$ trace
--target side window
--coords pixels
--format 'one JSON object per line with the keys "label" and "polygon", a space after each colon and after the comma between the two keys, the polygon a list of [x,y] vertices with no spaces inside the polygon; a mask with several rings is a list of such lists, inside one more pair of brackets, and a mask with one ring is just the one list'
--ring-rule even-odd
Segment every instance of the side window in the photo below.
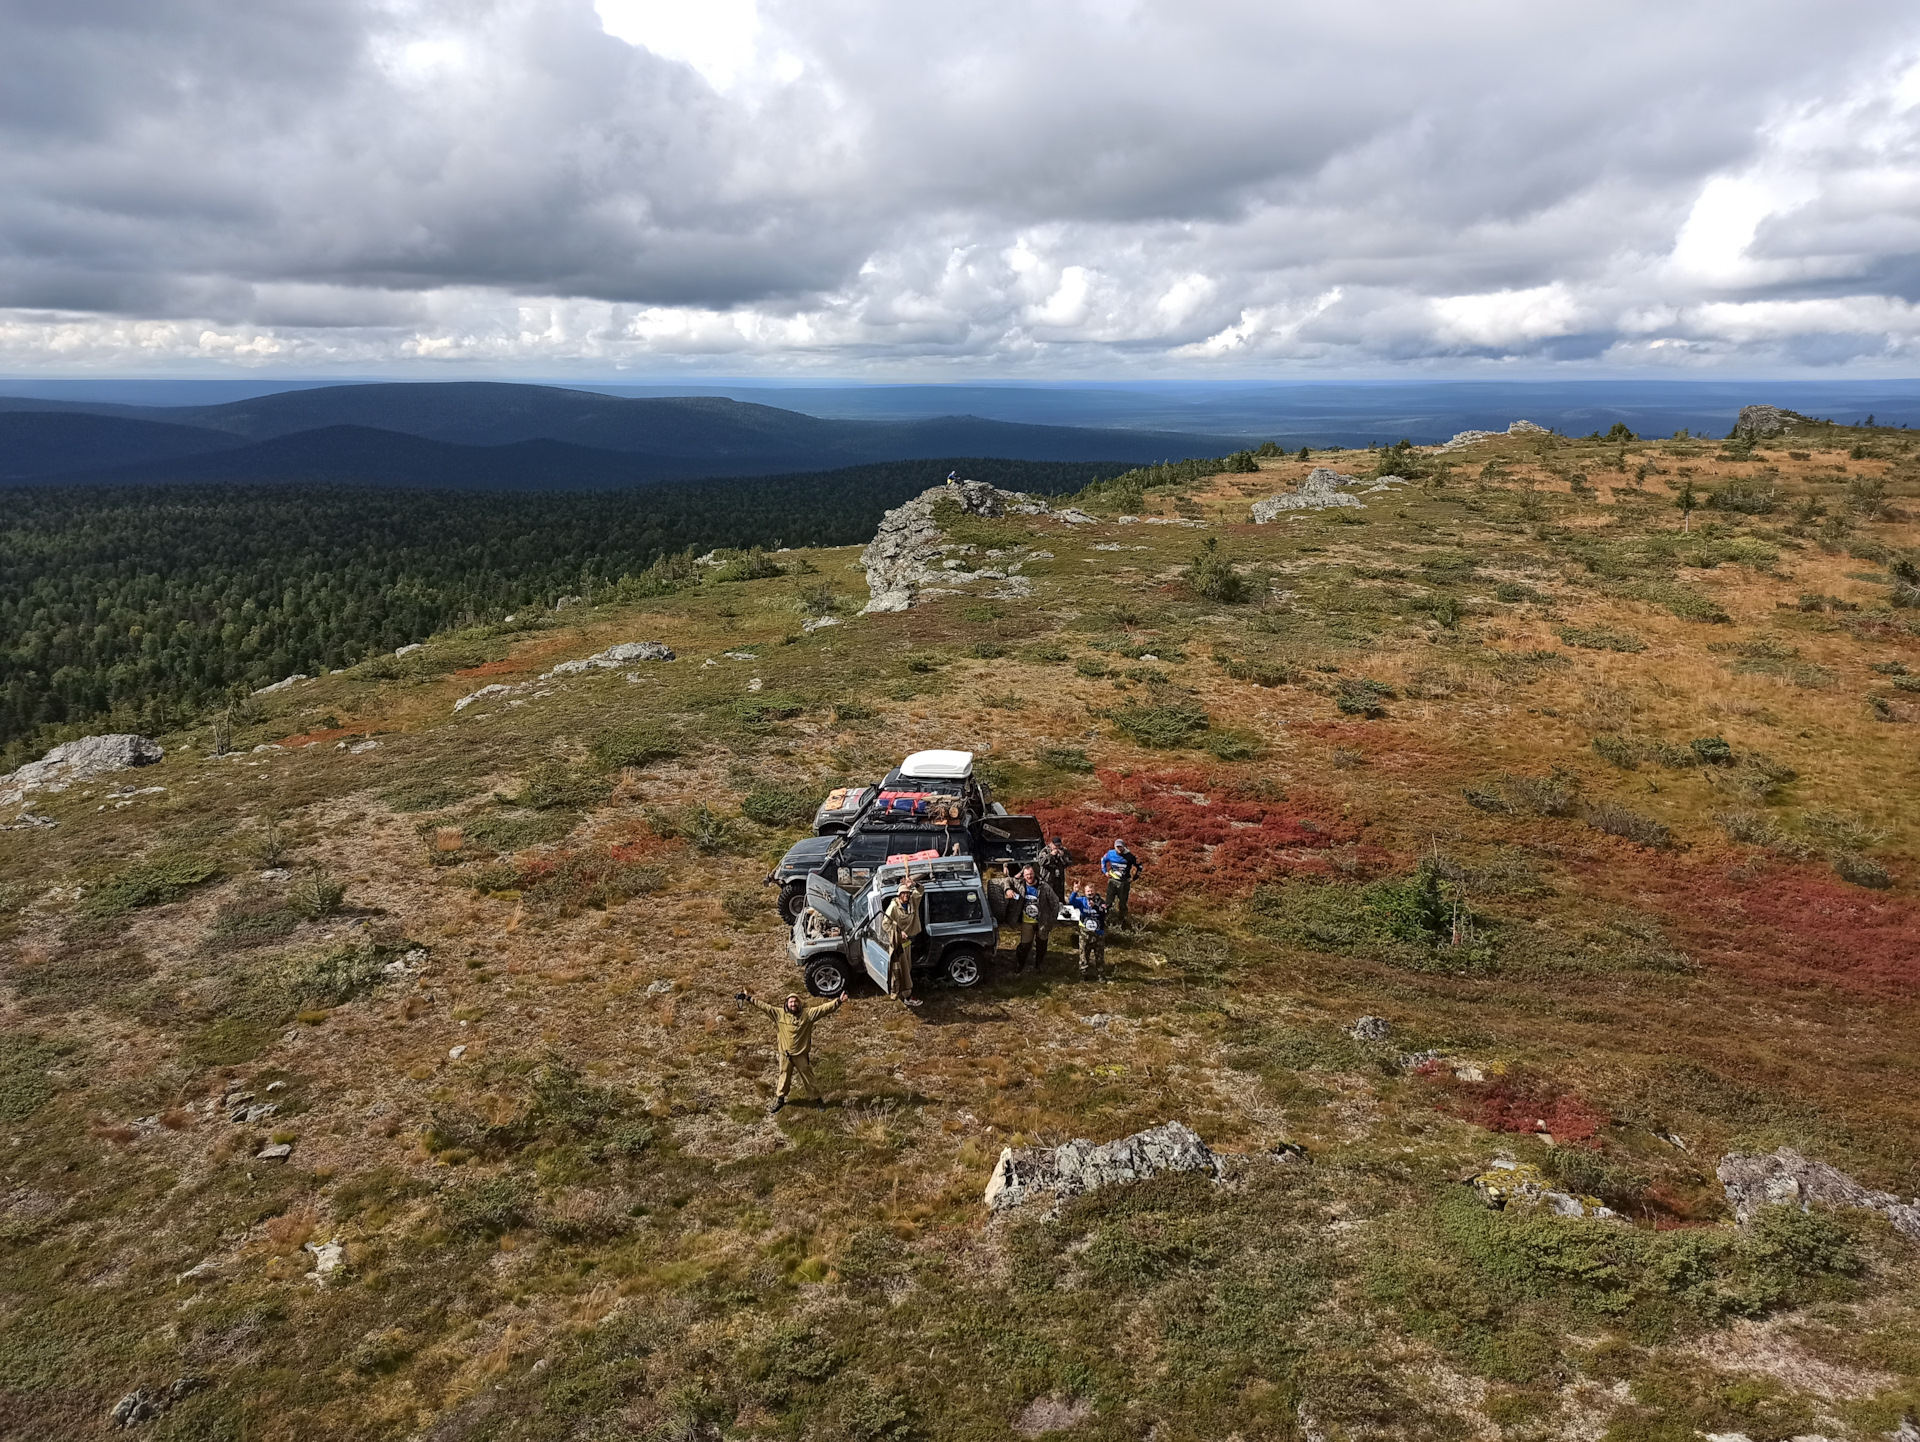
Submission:
{"label": "side window", "polygon": [[978,888],[965,891],[941,891],[929,893],[925,903],[927,924],[946,924],[979,921],[983,916],[983,899]]}

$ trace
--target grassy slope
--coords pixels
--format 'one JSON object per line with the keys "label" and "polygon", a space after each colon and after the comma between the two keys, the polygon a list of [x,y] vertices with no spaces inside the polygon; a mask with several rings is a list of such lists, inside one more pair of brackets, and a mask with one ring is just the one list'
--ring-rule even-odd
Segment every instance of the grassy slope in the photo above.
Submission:
{"label": "grassy slope", "polygon": [[[953,596],[799,637],[800,591],[830,581],[849,615],[865,595],[852,550],[807,553],[819,575],[709,586],[638,609],[573,611],[545,630],[445,638],[402,663],[339,673],[269,697],[239,741],[289,748],[208,760],[204,729],[127,783],[166,792],[116,800],[107,782],[35,803],[58,830],[0,833],[0,1429],[22,1436],[93,1436],[118,1395],[191,1373],[210,1380],[150,1427],[153,1437],[998,1437],[1035,1397],[1089,1402],[1080,1438],[1606,1436],[1873,1436],[1920,1399],[1920,1318],[1911,1245],[1859,1215],[1739,1241],[1722,1226],[1712,1165],[1724,1150],[1792,1143],[1906,1196],[1920,1189],[1913,697],[1875,664],[1920,670],[1920,635],[1851,546],[1913,547],[1920,526],[1847,509],[1847,485],[1878,476],[1911,506],[1911,464],[1883,438],[1887,458],[1721,461],[1712,445],[1587,446],[1499,441],[1464,453],[1444,481],[1262,528],[1237,523],[1248,501],[1307,469],[1292,460],[1156,501],[1211,528],[1261,600],[1207,604],[1178,579],[1203,533],[1173,526],[971,521],[961,540],[1040,549],[1030,603]],[[867,995],[824,1024],[819,1067],[834,1104],[766,1120],[770,1037],[728,997],[792,984],[761,874],[794,833],[774,823],[833,776],[864,777],[911,747],[967,744],[1074,839],[1147,842],[1149,928],[1116,944],[1113,985],[997,977],[908,1016]],[[1171,1180],[989,1223],[978,1197],[1001,1145],[1121,1134],[1173,1117],[1242,1158],[1225,1186]],[[1499,1150],[1550,1167],[1638,1219],[1630,1229],[1487,1213],[1458,1182]],[[669,641],[680,661],[542,685],[453,713],[455,698],[633,638]],[[1752,520],[1703,512],[1680,539],[1669,488],[1771,467],[1786,506]],[[1215,728],[1181,749],[1143,750],[1117,733],[1110,712],[1199,701]],[[1422,856],[1472,932],[1455,948],[1404,924]],[[1671,828],[1673,848],[1639,847],[1581,819],[1605,802]],[[1864,889],[1835,875],[1836,849],[1876,859],[1896,884]],[[237,1080],[279,1114],[235,1125],[214,1102]],[[343,1279],[317,1286],[305,1243],[344,1242]],[[1669,765],[1692,739],[1719,736],[1735,765]],[[1374,719],[1338,709],[1359,678],[1382,683]],[[1565,645],[1566,628],[1628,637],[1638,651]],[[298,885],[318,870],[347,885],[340,911]],[[1362,1012],[1394,1022],[1389,1045],[1346,1037]],[[381,970],[416,947],[430,954],[417,980]],[[252,1159],[275,1136],[295,1144],[285,1166]],[[1793,515],[1808,495],[1850,527]],[[1863,608],[1801,611],[1803,592]]]}

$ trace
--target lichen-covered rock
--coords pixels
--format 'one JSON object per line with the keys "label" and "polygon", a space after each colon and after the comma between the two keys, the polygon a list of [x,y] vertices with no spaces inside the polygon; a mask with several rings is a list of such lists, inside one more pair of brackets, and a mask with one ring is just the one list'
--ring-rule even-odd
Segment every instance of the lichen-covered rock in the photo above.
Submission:
{"label": "lichen-covered rock", "polygon": [[1496,1159],[1488,1170],[1472,1179],[1472,1185],[1489,1207],[1498,1210],[1544,1208],[1558,1215],[1579,1218],[1613,1219],[1618,1215],[1594,1198],[1578,1196],[1557,1188],[1533,1166],[1504,1159]]}
{"label": "lichen-covered rock", "polygon": [[1741,408],[1732,433],[1734,438],[1755,440],[1778,435],[1790,430],[1797,424],[1805,421],[1805,417],[1793,411],[1763,404],[1745,406]]}
{"label": "lichen-covered rock", "polygon": [[16,804],[34,791],[60,792],[72,785],[115,771],[154,763],[163,759],[164,749],[150,738],[129,734],[112,734],[85,738],[57,746],[40,759],[0,778],[0,805]]}
{"label": "lichen-covered rock", "polygon": [[1052,1149],[1004,1148],[983,1200],[995,1212],[1026,1203],[1044,1194],[1060,1198],[1169,1173],[1204,1172],[1217,1176],[1222,1173],[1222,1162],[1191,1129],[1178,1122],[1172,1122],[1102,1145],[1079,1138]]}
{"label": "lichen-covered rock", "polygon": [[559,663],[540,679],[578,674],[595,669],[615,669],[631,663],[645,661],[670,661],[675,659],[675,651],[661,642],[630,642],[621,643],[591,657]]}
{"label": "lichen-covered rock", "polygon": [[1391,1024],[1384,1018],[1367,1014],[1358,1019],[1349,1030],[1349,1035],[1357,1040],[1372,1042],[1383,1042],[1389,1039],[1392,1033]]}
{"label": "lichen-covered rock", "polygon": [[1341,507],[1364,508],[1362,502],[1338,488],[1355,484],[1355,478],[1335,471],[1327,467],[1315,467],[1294,493],[1271,497],[1255,503],[1252,508],[1252,518],[1256,524],[1267,524],[1285,512]]}
{"label": "lichen-covered rock", "polygon": [[1728,1154],[1720,1163],[1716,1171],[1739,1223],[1745,1225],[1765,1205],[1795,1205],[1806,1211],[1811,1203],[1867,1209],[1883,1213],[1897,1231],[1920,1242],[1920,1197],[1904,1203],[1893,1194],[1871,1190],[1826,1163],[1811,1160],[1792,1148],[1782,1147],[1769,1155]]}
{"label": "lichen-covered rock", "polygon": [[930,489],[884,515],[875,536],[862,553],[861,563],[866,571],[871,598],[861,614],[907,611],[924,585],[936,578],[949,583],[978,576],[942,576],[933,568],[942,556],[944,536],[933,516],[936,504],[950,498],[968,513],[991,517],[1009,514],[1049,514],[1048,503],[1024,494],[1001,490],[985,483],[969,480]]}

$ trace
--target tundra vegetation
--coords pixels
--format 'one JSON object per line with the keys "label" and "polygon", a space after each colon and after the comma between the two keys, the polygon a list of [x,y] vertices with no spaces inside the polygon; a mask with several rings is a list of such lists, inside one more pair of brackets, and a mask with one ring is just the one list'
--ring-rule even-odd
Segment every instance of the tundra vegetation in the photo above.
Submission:
{"label": "tundra vegetation", "polygon": [[[1904,1198],[1920,1189],[1920,869],[1913,826],[1920,714],[1920,457],[1901,433],[1809,426],[1770,443],[1507,436],[1459,450],[1258,455],[1139,473],[1074,497],[1098,522],[1010,515],[975,528],[1018,559],[1031,595],[944,594],[874,617],[850,547],[639,569],[531,626],[471,625],[175,725],[161,764],[30,798],[46,826],[0,832],[0,1428],[24,1438],[107,1436],[109,1408],[137,1388],[168,1403],[143,1431],[159,1439],[992,1438],[1059,1425],[1086,1439],[1883,1437],[1920,1406],[1920,1274],[1914,1243],[1872,1212],[1773,1207],[1736,1229],[1713,1171],[1723,1153],[1791,1146]],[[824,793],[928,746],[961,746],[1086,863],[1120,834],[1147,860],[1110,985],[994,971],[975,991],[930,990],[918,1015],[860,993],[822,1029],[816,1064],[832,1104],[769,1117],[771,1029],[729,999],[795,985],[764,875]],[[1177,1118],[1227,1157],[1225,1177],[1173,1176],[988,1218],[981,1195],[1002,1146],[1118,1137]],[[1465,1179],[1503,1155],[1617,1218],[1489,1209]],[[1247,508],[1319,465],[1409,484],[1254,527]],[[554,667],[635,639],[667,642],[679,659],[552,675]],[[1385,1041],[1351,1034],[1362,1014],[1388,1019]]]}

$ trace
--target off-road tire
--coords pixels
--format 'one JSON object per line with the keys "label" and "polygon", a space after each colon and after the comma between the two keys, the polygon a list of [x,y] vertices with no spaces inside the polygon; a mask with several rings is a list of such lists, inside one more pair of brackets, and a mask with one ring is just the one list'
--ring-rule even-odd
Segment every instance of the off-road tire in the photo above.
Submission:
{"label": "off-road tire", "polygon": [[779,914],[785,924],[790,927],[797,921],[806,904],[806,890],[804,882],[784,884],[780,891],[777,905]]}
{"label": "off-road tire", "polygon": [[944,973],[947,983],[957,988],[969,988],[978,984],[984,973],[984,963],[982,954],[977,948],[970,946],[959,946],[946,953]]}
{"label": "off-road tire", "polygon": [[845,963],[838,958],[832,957],[816,961],[809,966],[805,974],[805,985],[810,993],[824,999],[831,999],[844,994],[848,986],[848,977]]}

